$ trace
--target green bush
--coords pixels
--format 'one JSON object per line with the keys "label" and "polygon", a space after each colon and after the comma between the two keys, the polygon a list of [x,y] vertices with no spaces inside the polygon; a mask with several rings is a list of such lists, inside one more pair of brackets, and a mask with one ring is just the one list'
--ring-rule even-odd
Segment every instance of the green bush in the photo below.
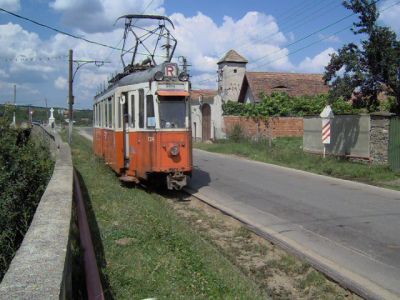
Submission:
{"label": "green bush", "polygon": [[22,241],[31,221],[39,201],[44,191],[52,171],[53,163],[50,158],[48,146],[41,141],[34,140],[29,139],[30,129],[18,129],[10,128],[10,119],[6,110],[0,118],[0,280],[2,279],[15,253]]}
{"label": "green bush", "polygon": [[228,139],[232,141],[233,142],[237,143],[243,141],[245,137],[245,135],[243,131],[243,129],[241,125],[236,123],[233,127],[231,131],[230,131],[228,135]]}
{"label": "green bush", "polygon": [[[266,118],[270,116],[294,116],[315,115],[319,114],[328,103],[328,99],[327,95],[292,97],[284,93],[274,93],[270,95],[262,95],[262,101],[258,103],[241,103],[229,101],[222,105],[224,115],[231,115],[258,118]],[[352,114],[359,113],[361,109],[354,108],[351,103],[347,102],[342,99],[339,99],[332,104],[332,108],[335,114]]]}

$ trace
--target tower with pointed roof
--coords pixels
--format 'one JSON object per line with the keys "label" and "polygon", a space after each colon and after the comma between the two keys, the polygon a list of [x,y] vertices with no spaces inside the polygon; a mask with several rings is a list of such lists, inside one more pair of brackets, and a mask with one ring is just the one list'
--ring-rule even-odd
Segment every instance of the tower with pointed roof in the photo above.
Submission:
{"label": "tower with pointed roof", "polygon": [[246,65],[249,61],[232,49],[227,52],[218,62],[218,93],[221,97],[223,101],[238,101],[239,96],[242,83],[245,73],[246,69]]}

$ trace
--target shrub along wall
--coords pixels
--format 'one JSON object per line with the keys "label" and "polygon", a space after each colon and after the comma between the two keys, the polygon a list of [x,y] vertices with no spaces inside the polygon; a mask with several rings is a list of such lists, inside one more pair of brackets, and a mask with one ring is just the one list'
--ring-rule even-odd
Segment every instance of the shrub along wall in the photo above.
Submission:
{"label": "shrub along wall", "polygon": [[14,129],[9,126],[10,120],[4,116],[0,118],[0,282],[3,277],[16,251],[21,243],[35,212],[36,208],[45,189],[53,168],[53,163],[50,157],[48,146],[42,140],[29,138],[30,134],[30,129]]}
{"label": "shrub along wall", "polygon": [[[304,128],[303,116],[319,114],[328,103],[327,95],[293,97],[283,93],[273,93],[270,95],[262,95],[260,103],[249,103],[227,102],[223,104],[224,122],[225,133],[229,137],[233,134],[236,136],[241,134],[245,138],[251,138],[253,139],[274,137],[298,137],[303,136]],[[332,108],[335,114],[342,113],[352,113],[359,112],[361,109],[354,108],[352,104],[342,99],[339,99],[332,104]]]}
{"label": "shrub along wall", "polygon": [[[223,114],[226,115],[242,116],[255,118],[282,117],[301,117],[307,115],[314,115],[319,114],[328,103],[327,95],[292,97],[284,93],[273,93],[270,95],[266,95],[262,96],[262,101],[255,103],[241,103],[229,101],[223,104]],[[362,110],[353,107],[351,103],[343,100],[344,99],[338,99],[331,105],[335,114],[343,114],[358,113]]]}

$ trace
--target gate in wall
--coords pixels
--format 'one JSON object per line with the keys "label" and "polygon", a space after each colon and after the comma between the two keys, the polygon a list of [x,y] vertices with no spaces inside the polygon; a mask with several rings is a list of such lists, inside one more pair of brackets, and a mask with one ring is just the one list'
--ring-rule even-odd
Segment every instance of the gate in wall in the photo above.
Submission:
{"label": "gate in wall", "polygon": [[392,170],[396,171],[400,171],[400,118],[398,117],[394,117],[396,118],[391,118],[390,122],[389,143],[389,163]]}
{"label": "gate in wall", "polygon": [[202,139],[203,141],[207,141],[211,139],[211,108],[209,104],[205,103],[206,104],[203,104],[201,109],[202,111]]}

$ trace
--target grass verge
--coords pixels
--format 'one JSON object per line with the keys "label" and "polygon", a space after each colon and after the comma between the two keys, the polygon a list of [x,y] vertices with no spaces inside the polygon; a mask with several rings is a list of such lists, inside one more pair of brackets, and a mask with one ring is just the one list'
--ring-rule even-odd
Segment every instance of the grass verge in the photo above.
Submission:
{"label": "grass verge", "polygon": [[220,253],[210,242],[188,226],[187,222],[180,218],[164,198],[135,188],[122,186],[113,172],[92,154],[91,143],[79,135],[74,135],[72,148],[74,165],[82,178],[81,184],[86,203],[99,266],[102,273],[103,284],[107,299],[140,299],[152,297],[158,298],[179,299],[227,298],[232,299],[262,299],[266,297],[262,290],[239,269]]}
{"label": "grass verge", "polygon": [[325,159],[318,155],[304,153],[302,147],[302,138],[295,137],[293,138],[277,138],[272,141],[271,147],[269,147],[268,141],[262,141],[258,142],[252,141],[241,141],[236,143],[229,140],[220,140],[213,144],[199,143],[194,143],[194,147],[200,149],[212,152],[238,155],[250,159],[297,169],[319,174],[345,179],[358,181],[379,186],[400,190],[400,174],[392,171],[386,166],[369,165],[364,163],[351,162],[344,158],[332,157],[326,157]]}

